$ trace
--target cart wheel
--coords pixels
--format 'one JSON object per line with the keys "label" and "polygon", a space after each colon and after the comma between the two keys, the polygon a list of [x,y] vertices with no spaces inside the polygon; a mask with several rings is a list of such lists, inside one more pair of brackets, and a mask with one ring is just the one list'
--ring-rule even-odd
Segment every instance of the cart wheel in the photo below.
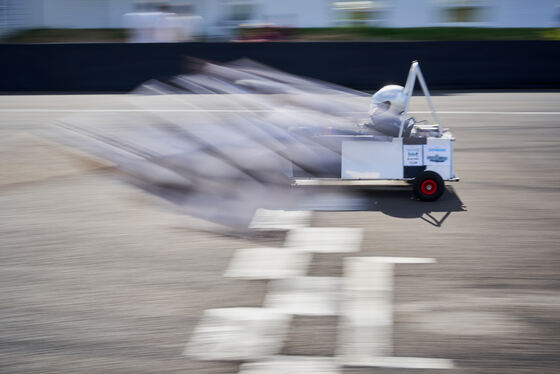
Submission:
{"label": "cart wheel", "polygon": [[438,173],[431,171],[426,171],[421,174],[415,178],[413,187],[415,195],[419,198],[424,201],[435,201],[443,194],[445,187],[444,181]]}

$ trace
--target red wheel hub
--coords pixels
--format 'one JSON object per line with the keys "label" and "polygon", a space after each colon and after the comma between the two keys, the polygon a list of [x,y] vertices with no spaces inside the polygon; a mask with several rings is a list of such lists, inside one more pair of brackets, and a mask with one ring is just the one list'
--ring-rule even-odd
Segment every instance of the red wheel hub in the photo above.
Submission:
{"label": "red wheel hub", "polygon": [[428,179],[424,181],[423,181],[421,185],[421,190],[423,194],[428,195],[432,195],[436,193],[438,188],[437,184],[434,180]]}

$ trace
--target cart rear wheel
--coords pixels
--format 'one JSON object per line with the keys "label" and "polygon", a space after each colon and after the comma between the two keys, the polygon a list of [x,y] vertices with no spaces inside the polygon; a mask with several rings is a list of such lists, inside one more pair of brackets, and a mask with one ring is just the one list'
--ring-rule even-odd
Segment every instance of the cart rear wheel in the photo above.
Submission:
{"label": "cart rear wheel", "polygon": [[431,171],[426,171],[421,174],[415,178],[413,186],[415,195],[419,198],[424,201],[434,201],[438,199],[443,193],[445,189],[445,185],[443,180],[439,174],[435,172]]}

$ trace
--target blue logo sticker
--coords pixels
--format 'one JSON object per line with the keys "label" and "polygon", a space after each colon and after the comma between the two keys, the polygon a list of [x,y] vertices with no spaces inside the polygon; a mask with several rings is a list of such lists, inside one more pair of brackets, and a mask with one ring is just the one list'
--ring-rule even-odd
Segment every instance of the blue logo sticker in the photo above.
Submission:
{"label": "blue logo sticker", "polygon": [[438,155],[431,155],[433,156],[429,156],[426,158],[430,161],[439,163],[447,160],[447,157],[442,156]]}

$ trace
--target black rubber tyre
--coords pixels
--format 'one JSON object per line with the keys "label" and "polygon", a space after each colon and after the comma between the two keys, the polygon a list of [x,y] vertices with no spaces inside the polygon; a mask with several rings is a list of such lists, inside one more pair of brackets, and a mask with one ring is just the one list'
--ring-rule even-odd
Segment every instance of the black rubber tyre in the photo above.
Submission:
{"label": "black rubber tyre", "polygon": [[434,201],[438,199],[443,193],[445,189],[445,185],[443,180],[439,174],[435,172],[431,171],[426,171],[416,177],[413,185],[414,193],[420,200],[427,201]]}

